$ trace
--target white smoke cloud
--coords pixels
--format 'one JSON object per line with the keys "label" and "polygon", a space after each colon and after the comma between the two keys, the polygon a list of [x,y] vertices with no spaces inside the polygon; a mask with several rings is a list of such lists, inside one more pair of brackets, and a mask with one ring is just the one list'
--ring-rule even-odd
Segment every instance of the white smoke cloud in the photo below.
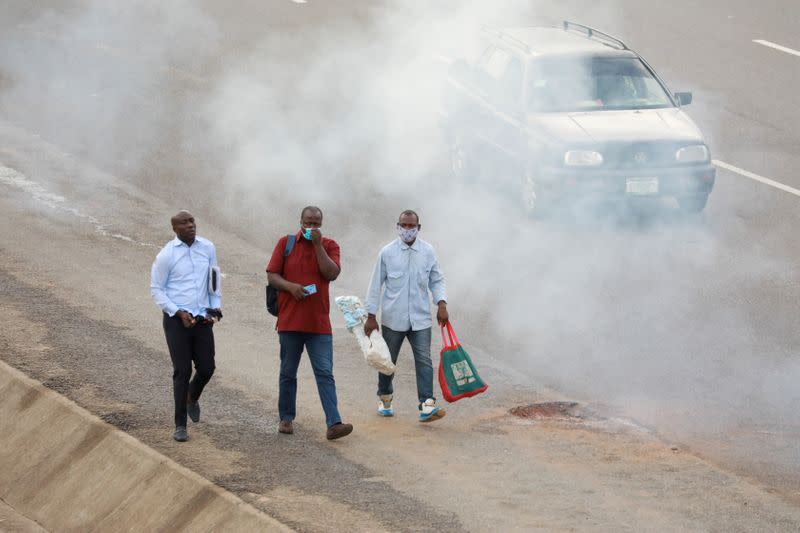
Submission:
{"label": "white smoke cloud", "polygon": [[[724,427],[763,413],[796,421],[798,365],[765,352],[777,347],[764,339],[737,292],[754,290],[789,267],[764,248],[738,261],[725,234],[712,220],[736,200],[713,195],[706,219],[685,220],[658,204],[644,208],[645,216],[607,205],[549,221],[530,221],[521,215],[515,183],[495,181],[471,186],[455,182],[449,175],[439,127],[442,77],[447,68],[441,59],[474,53],[476,30],[482,25],[520,26],[570,10],[581,21],[614,31],[627,23],[615,3],[496,2],[378,2],[359,17],[333,16],[325,22],[286,28],[265,19],[262,30],[239,36],[194,1],[117,3],[96,1],[77,2],[72,10],[25,21],[25,27],[0,37],[1,109],[4,116],[23,121],[74,150],[134,175],[159,175],[166,162],[179,183],[163,178],[158,185],[181,201],[194,200],[220,223],[240,227],[256,243],[272,242],[295,225],[301,206],[312,203],[324,207],[327,231],[344,245],[346,270],[337,285],[363,292],[378,247],[392,238],[395,218],[404,207],[420,210],[424,238],[435,244],[448,279],[453,318],[462,340],[482,346],[498,358],[526,371],[535,383],[552,384],[583,399],[616,402],[650,422],[666,421],[682,431]],[[232,6],[228,19],[247,18],[245,8]],[[668,413],[677,409],[692,414],[677,421]]]}
{"label": "white smoke cloud", "polygon": [[146,166],[148,156],[157,149],[174,125],[172,121],[179,109],[171,107],[165,80],[175,73],[175,68],[195,68],[206,61],[216,50],[218,37],[215,24],[188,0],[180,0],[166,3],[153,0],[117,3],[89,0],[76,3],[63,12],[44,9],[40,17],[31,19],[21,18],[21,22],[0,37],[0,59],[6,87],[0,94],[0,107],[7,118],[28,124],[44,137],[57,141],[69,149],[105,164],[118,164],[129,170]]}

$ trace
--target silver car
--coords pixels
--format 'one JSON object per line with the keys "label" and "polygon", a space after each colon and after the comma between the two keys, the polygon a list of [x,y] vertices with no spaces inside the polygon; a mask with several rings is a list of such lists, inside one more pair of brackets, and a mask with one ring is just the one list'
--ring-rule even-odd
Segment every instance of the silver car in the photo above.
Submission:
{"label": "silver car", "polygon": [[691,93],[672,93],[645,60],[616,38],[589,27],[566,21],[563,26],[486,30],[486,45],[475,61],[458,60],[451,63],[444,103],[444,123],[453,172],[464,181],[482,176],[515,185],[528,212],[536,213],[565,200],[578,197],[605,198],[674,197],[684,211],[702,212],[716,179],[708,148],[698,127],[681,109],[692,101]]}

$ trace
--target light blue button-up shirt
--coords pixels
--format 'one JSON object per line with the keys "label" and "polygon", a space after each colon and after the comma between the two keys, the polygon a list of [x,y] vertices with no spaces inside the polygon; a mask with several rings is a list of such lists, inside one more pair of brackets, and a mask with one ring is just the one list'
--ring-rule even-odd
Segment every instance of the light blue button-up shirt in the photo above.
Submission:
{"label": "light blue button-up shirt", "polygon": [[432,327],[430,290],[434,302],[447,301],[444,275],[440,269],[434,248],[428,243],[418,237],[410,247],[398,238],[385,246],[379,253],[369,287],[365,306],[368,313],[376,315],[379,307],[381,311],[380,323],[395,331],[421,330]]}
{"label": "light blue button-up shirt", "polygon": [[158,306],[171,317],[180,309],[184,309],[195,316],[206,315],[206,308],[220,308],[221,297],[209,290],[209,268],[217,265],[216,251],[212,241],[197,236],[191,247],[176,237],[164,246],[155,259],[151,271],[151,294]]}

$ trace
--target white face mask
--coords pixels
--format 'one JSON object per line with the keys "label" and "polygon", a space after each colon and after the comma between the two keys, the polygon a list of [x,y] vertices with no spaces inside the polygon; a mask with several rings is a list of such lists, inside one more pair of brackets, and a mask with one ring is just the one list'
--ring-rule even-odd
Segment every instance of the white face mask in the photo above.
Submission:
{"label": "white face mask", "polygon": [[418,227],[407,229],[398,226],[397,231],[398,235],[403,242],[407,243],[411,243],[416,239],[419,229]]}

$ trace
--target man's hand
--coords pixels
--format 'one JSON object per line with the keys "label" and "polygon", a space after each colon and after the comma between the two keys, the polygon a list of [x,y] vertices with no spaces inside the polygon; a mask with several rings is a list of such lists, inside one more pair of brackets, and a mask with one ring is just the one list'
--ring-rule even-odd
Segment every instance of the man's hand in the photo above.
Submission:
{"label": "man's hand", "polygon": [[368,338],[372,332],[376,330],[379,330],[379,326],[376,319],[374,315],[369,315],[364,325],[364,332]]}
{"label": "man's hand", "polygon": [[194,327],[196,323],[196,319],[194,318],[192,314],[184,310],[179,310],[174,314],[181,319],[184,327],[186,328],[190,328]]}
{"label": "man's hand", "polygon": [[223,315],[222,314],[221,309],[217,308],[209,309],[207,307],[206,321],[212,325],[220,321]]}
{"label": "man's hand", "polygon": [[307,294],[302,285],[294,283],[290,283],[290,288],[286,291],[291,294],[294,299],[298,301],[303,300],[307,295]]}
{"label": "man's hand", "polygon": [[449,320],[449,314],[446,307],[446,302],[440,301],[438,304],[437,316],[437,320],[440,326],[443,326],[447,324]]}
{"label": "man's hand", "polygon": [[313,245],[321,245],[322,241],[322,234],[320,229],[318,228],[312,228],[310,234],[311,232],[311,241]]}

